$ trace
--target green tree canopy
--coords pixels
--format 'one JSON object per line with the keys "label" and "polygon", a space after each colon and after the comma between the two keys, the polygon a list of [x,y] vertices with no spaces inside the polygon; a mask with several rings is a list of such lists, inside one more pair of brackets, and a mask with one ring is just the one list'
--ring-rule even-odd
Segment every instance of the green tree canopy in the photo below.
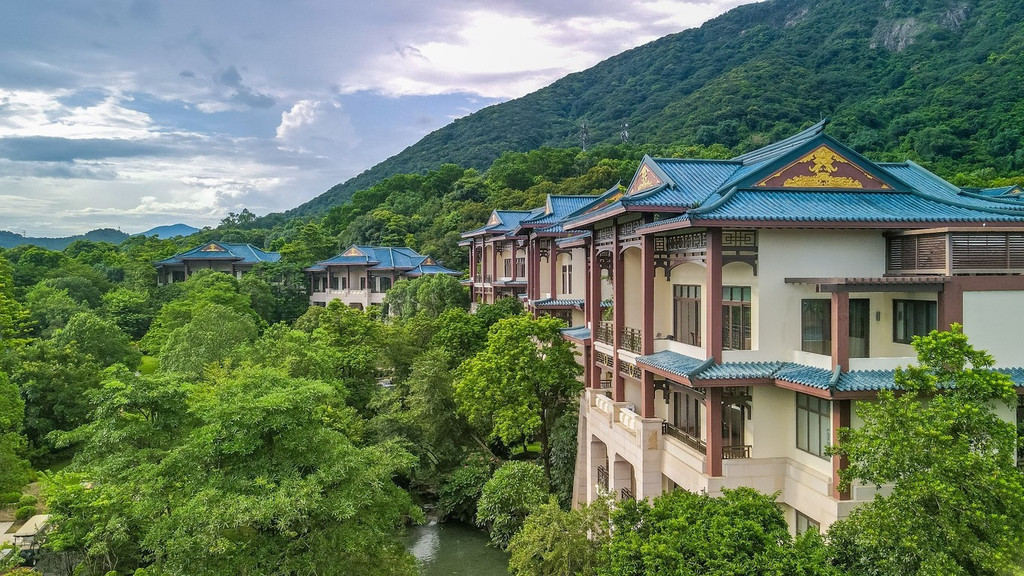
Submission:
{"label": "green tree canopy", "polygon": [[775,495],[763,495],[749,487],[724,491],[720,498],[677,489],[656,498],[652,505],[645,501],[625,501],[613,516],[612,536],[606,563],[598,574],[613,576],[658,576],[669,574],[684,576],[725,575],[759,576],[824,575],[837,573],[828,565],[825,547],[817,531],[808,531],[793,541],[781,509],[775,504]]}
{"label": "green tree canopy", "polygon": [[845,487],[854,482],[892,486],[892,494],[879,496],[855,509],[848,518],[835,523],[829,532],[836,561],[855,575],[907,575],[944,574],[987,575],[1018,574],[1024,570],[1024,476],[1015,467],[1014,458],[1017,442],[1015,425],[1000,418],[995,407],[1016,405],[1017,398],[1013,382],[1007,374],[991,370],[993,357],[972,347],[958,324],[946,331],[913,338],[920,365],[896,371],[896,385],[903,393],[881,392],[877,403],[861,403],[858,411],[864,426],[841,430],[835,452],[849,458],[849,466],[840,473]]}
{"label": "green tree canopy", "polygon": [[510,541],[522,527],[526,517],[544,503],[547,497],[547,485],[543,470],[538,466],[529,462],[511,461],[505,463],[483,486],[477,509],[477,523],[488,528],[493,543],[503,549],[508,547]]}
{"label": "green tree canopy", "polygon": [[583,372],[575,360],[572,346],[561,337],[560,328],[565,325],[559,320],[546,316],[534,320],[524,314],[499,320],[490,330],[485,348],[461,365],[455,387],[455,396],[459,409],[473,426],[510,446],[537,435],[540,441],[545,474],[550,479],[551,434],[554,423],[569,403],[575,401],[583,387],[576,377]]}
{"label": "green tree canopy", "polygon": [[72,317],[64,328],[57,330],[52,339],[58,347],[74,347],[80,352],[91,356],[100,366],[105,367],[121,362],[131,369],[137,367],[140,360],[140,353],[131,346],[128,337],[113,323],[103,319],[91,312],[83,312]]}

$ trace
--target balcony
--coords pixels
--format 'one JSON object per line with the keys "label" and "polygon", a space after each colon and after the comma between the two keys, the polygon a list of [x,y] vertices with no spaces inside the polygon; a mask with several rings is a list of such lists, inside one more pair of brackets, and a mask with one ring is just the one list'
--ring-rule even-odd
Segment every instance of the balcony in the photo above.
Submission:
{"label": "balcony", "polygon": [[662,425],[662,430],[663,434],[670,436],[680,441],[691,448],[702,453],[706,453],[707,448],[705,442],[699,438],[692,435],[666,421]]}
{"label": "balcony", "polygon": [[621,333],[621,348],[625,349],[638,354],[641,353],[642,347],[642,331],[639,329],[623,326]]}
{"label": "balcony", "polygon": [[598,324],[596,335],[597,341],[609,345],[613,345],[614,341],[614,326],[613,322],[607,321],[603,321]]}
{"label": "balcony", "polygon": [[[662,422],[662,434],[673,437],[694,450],[703,454],[707,453],[707,446],[705,441],[667,422]],[[722,456],[723,460],[745,459],[750,459],[752,445],[737,445],[735,446],[722,446]]]}
{"label": "balcony", "polygon": [[737,445],[735,446],[723,446],[723,459],[746,459],[750,458],[751,445]]}

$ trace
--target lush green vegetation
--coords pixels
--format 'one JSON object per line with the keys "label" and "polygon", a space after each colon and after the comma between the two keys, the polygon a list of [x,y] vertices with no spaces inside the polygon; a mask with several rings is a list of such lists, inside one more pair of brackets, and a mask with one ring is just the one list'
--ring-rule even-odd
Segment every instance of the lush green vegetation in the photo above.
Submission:
{"label": "lush green vegetation", "polygon": [[[133,238],[120,247],[79,241],[60,252],[25,246],[0,252],[0,494],[18,522],[45,509],[58,525],[48,539],[49,550],[83,575],[130,574],[415,574],[414,561],[394,537],[404,525],[424,519],[423,506],[438,515],[505,528],[508,538],[517,524],[504,521],[511,513],[521,520],[529,512],[526,503],[513,512],[498,506],[491,516],[477,514],[477,500],[499,497],[508,486],[492,479],[495,470],[536,469],[534,489],[540,502],[548,496],[548,480],[536,456],[522,449],[539,432],[532,426],[507,441],[486,422],[469,421],[476,406],[455,396],[460,365],[486,351],[492,337],[520,349],[533,349],[537,335],[549,339],[550,376],[568,374],[572,384],[559,399],[548,393],[552,418],[557,418],[576,391],[570,347],[557,336],[557,323],[527,319],[518,300],[507,300],[469,315],[467,290],[447,275],[399,282],[387,301],[395,316],[341,306],[307,307],[306,281],[294,280],[295,261],[259,268],[241,280],[213,271],[196,272],[185,282],[157,288],[151,263],[183,248],[180,243]],[[47,494],[42,504],[19,492],[40,474]],[[315,252],[316,234],[292,240],[293,254]]]}
{"label": "lush green vegetation", "polygon": [[668,149],[678,145],[721,144],[738,153],[772,142],[828,115],[834,120],[831,133],[874,159],[913,159],[960,185],[983,186],[1024,179],[1024,97],[1019,89],[1024,77],[1024,7],[1012,0],[866,0],[853,3],[840,0],[773,0],[739,7],[694,29],[671,35],[613,57],[585,71],[568,76],[527,96],[479,111],[430,134],[401,153],[286,214],[306,217],[323,213],[389,177],[401,174],[422,174],[446,161],[482,171],[506,151],[525,152],[547,146],[563,148],[581,145],[580,128],[586,123],[590,148],[619,143],[623,121],[628,122],[630,141],[645,147]]}

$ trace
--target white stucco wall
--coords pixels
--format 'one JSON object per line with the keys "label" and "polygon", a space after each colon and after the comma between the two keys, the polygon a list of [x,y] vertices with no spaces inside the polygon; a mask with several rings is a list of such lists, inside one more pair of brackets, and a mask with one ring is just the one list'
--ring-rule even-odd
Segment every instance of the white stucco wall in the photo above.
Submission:
{"label": "white stucco wall", "polygon": [[965,292],[963,305],[964,329],[974,347],[987,351],[994,356],[998,366],[1013,367],[1024,367],[1024,349],[1021,345],[1021,337],[1024,332],[1024,291],[1002,291],[1000,292]]}

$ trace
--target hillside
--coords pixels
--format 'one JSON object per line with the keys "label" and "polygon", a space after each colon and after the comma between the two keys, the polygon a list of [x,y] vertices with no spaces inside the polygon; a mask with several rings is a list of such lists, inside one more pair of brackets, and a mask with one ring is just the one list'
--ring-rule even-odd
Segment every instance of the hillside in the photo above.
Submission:
{"label": "hillside", "polygon": [[181,223],[177,224],[158,226],[143,232],[136,234],[142,236],[155,236],[162,239],[172,238],[178,236],[189,236],[199,231],[199,229],[192,226]]}
{"label": "hillside", "polygon": [[630,142],[653,145],[722,143],[739,153],[779,138],[827,115],[834,120],[829,132],[875,159],[912,158],[963,186],[991,184],[1007,178],[1021,179],[1024,162],[1024,93],[1020,89],[1024,75],[1024,4],[1016,0],[771,0],[734,9],[698,28],[671,35],[621,54],[524,97],[481,110],[432,133],[400,153],[284,215],[305,216],[321,213],[390,175],[423,172],[447,162],[483,170],[504,151],[527,151],[543,146],[579,146],[580,125],[587,123],[590,145],[618,142],[623,121],[629,122]]}
{"label": "hillside", "polygon": [[106,242],[118,244],[130,236],[118,230],[108,228],[94,230],[84,234],[67,237],[52,238],[42,237],[28,237],[8,231],[0,231],[0,248],[12,248],[19,245],[29,244],[52,250],[62,250],[76,240],[86,240],[96,242]]}

